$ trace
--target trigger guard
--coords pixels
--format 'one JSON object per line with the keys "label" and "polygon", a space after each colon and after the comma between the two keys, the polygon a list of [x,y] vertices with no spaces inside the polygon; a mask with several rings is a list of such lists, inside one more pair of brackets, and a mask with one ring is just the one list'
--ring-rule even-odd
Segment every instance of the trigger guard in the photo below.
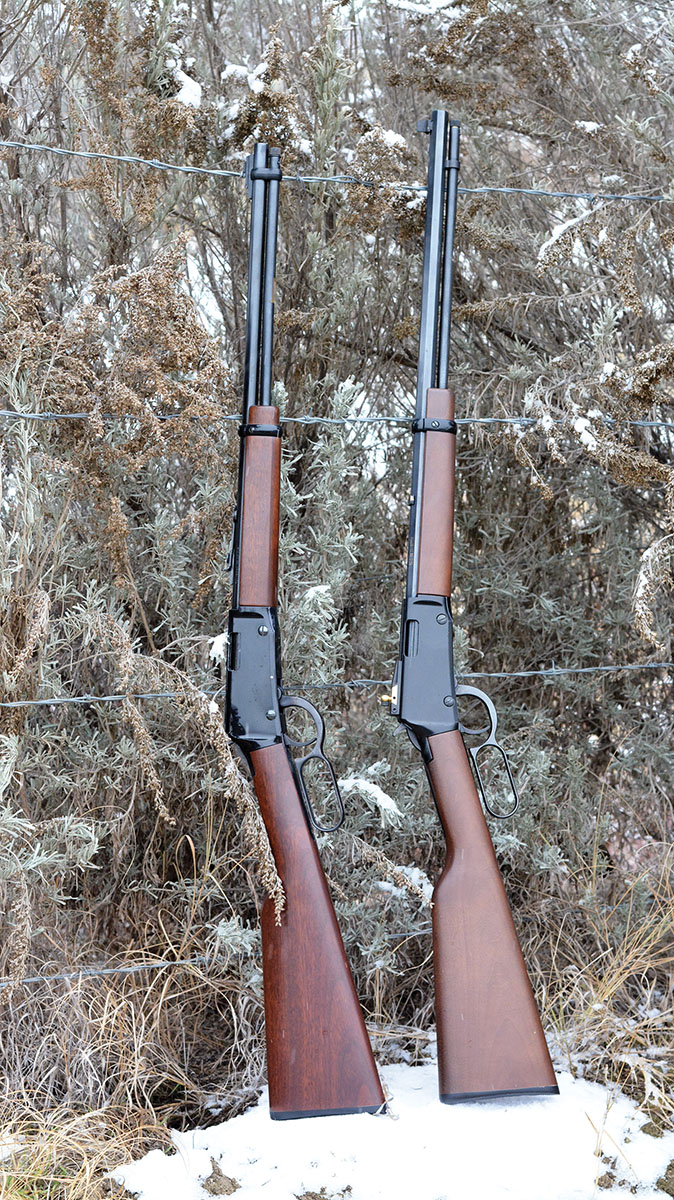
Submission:
{"label": "trigger guard", "polygon": [[308,747],[321,748],[325,732],[324,724],[319,713],[311,703],[303,698],[290,695],[282,694],[279,701],[279,705],[282,710],[295,707],[308,712],[312,719],[315,727],[315,736],[304,741],[300,741],[290,738],[286,733],[285,738],[286,744],[292,748],[301,749]]}
{"label": "trigger guard", "polygon": [[469,685],[457,684],[455,691],[457,697],[464,695],[469,695],[474,697],[486,708],[489,715],[490,725],[474,729],[459,724],[460,731],[469,735],[482,736],[487,733],[487,741],[494,741],[498,722],[495,706],[490,697],[479,689]]}

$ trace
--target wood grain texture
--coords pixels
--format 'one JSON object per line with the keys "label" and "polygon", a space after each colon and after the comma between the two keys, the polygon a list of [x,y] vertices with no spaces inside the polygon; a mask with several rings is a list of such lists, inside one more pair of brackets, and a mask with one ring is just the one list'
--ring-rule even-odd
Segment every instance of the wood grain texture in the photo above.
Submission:
{"label": "wood grain texture", "polygon": [[281,744],[251,752],[255,790],[287,899],[280,926],[275,925],[273,906],[266,899],[261,915],[267,1054],[271,1116],[275,1118],[343,1112],[377,1111],[385,1101],[319,854],[297,789],[286,748]]}
{"label": "wood grain texture", "polygon": [[[419,540],[419,561],[417,591],[421,594],[450,596],[451,590],[454,508],[455,449],[456,435],[447,433],[427,431],[424,436],[424,459]],[[431,388],[427,393],[427,418],[454,419],[455,395],[451,390]]]}
{"label": "wood grain texture", "polygon": [[[238,604],[245,606],[274,606],[277,600],[281,442],[279,437],[248,435],[243,438],[244,467],[241,506],[241,525],[239,567],[239,587]],[[250,406],[248,423],[252,425],[279,424],[279,408],[268,406]]]}
{"label": "wood grain texture", "polygon": [[447,841],[447,861],[433,894],[433,925],[440,1098],[449,1102],[463,1097],[524,1091],[557,1092],[556,1080],[493,847],[460,731],[456,730],[429,738],[433,759],[426,767]]}

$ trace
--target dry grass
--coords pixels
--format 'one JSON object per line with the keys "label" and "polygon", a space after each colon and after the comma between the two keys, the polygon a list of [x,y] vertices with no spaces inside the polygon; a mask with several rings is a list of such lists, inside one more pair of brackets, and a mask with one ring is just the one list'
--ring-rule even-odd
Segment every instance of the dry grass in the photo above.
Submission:
{"label": "dry grass", "polygon": [[107,1108],[78,1115],[67,1109],[57,1109],[40,1118],[33,1108],[16,1103],[10,1117],[0,1113],[0,1141],[3,1145],[16,1144],[16,1148],[0,1161],[0,1194],[8,1200],[107,1200],[128,1195],[122,1187],[107,1178],[108,1173],[118,1166],[157,1148],[167,1151],[171,1148],[168,1130],[148,1112]]}
{"label": "dry grass", "polygon": [[[593,909],[590,899],[595,882],[596,861],[587,871],[586,916],[595,946],[587,958],[579,956],[579,945],[571,943],[560,926],[557,948],[557,974],[550,991],[556,996],[551,1011],[556,1027],[558,1044],[571,1069],[596,1079],[614,1081],[662,1123],[670,1125],[674,1116],[674,1061],[670,1052],[674,1039],[674,1012],[671,1001],[674,978],[674,889],[673,880],[674,846],[658,846],[660,862],[626,880],[624,872],[616,872],[614,906]],[[644,895],[651,897],[644,910]]]}

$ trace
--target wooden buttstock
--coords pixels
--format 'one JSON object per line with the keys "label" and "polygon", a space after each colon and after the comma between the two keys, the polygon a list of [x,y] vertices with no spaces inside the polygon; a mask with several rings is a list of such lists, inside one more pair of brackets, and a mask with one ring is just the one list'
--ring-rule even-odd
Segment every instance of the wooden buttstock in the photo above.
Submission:
{"label": "wooden buttstock", "polygon": [[316,1115],[378,1111],[385,1101],[318,851],[296,785],[286,748],[281,744],[251,752],[254,785],[287,900],[280,926],[275,924],[274,908],[267,898],[261,914],[267,1057],[271,1116],[276,1119]]}
{"label": "wooden buttstock", "polygon": [[[249,435],[244,437],[244,465],[242,486],[238,605],[275,607],[277,598],[281,450],[280,437]],[[249,425],[279,425],[279,411],[277,407],[256,405],[249,408],[247,418]]]}
{"label": "wooden buttstock", "polygon": [[447,841],[447,862],[434,891],[433,925],[440,1098],[450,1103],[471,1097],[516,1093],[551,1093],[559,1091],[493,847],[460,732],[456,730],[429,738],[433,759],[426,767]]}

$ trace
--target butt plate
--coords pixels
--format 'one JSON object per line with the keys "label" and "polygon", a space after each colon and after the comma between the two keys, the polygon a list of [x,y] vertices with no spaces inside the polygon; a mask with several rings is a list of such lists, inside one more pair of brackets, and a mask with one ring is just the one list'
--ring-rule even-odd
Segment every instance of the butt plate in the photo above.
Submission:
{"label": "butt plate", "polygon": [[375,1106],[352,1107],[329,1109],[294,1111],[270,1110],[270,1116],[272,1120],[289,1120],[327,1116],[335,1116],[357,1114],[370,1114],[374,1115],[386,1112],[386,1104]]}
{"label": "butt plate", "polygon": [[484,1101],[500,1099],[507,1097],[546,1095],[559,1095],[559,1089],[556,1084],[533,1087],[486,1092],[472,1092],[448,1094],[439,1094],[440,1101],[445,1104],[455,1104],[479,1100]]}

